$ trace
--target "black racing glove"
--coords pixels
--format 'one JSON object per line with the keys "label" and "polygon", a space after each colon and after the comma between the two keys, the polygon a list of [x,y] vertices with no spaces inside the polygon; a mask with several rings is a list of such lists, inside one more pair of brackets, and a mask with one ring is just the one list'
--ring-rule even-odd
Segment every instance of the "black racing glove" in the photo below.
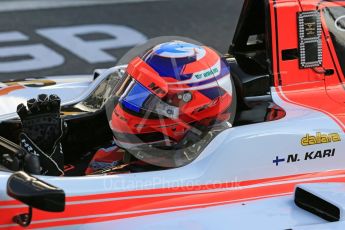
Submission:
{"label": "black racing glove", "polygon": [[21,146],[26,150],[30,157],[25,157],[28,159],[33,159],[38,158],[40,167],[39,171],[43,175],[52,175],[56,176],[63,175],[64,161],[61,140],[64,134],[65,124],[63,120],[60,116],[60,98],[56,95],[51,95],[41,94],[35,99],[31,99],[27,101],[27,107],[23,104],[18,105],[17,111],[22,123],[22,132],[19,136]]}

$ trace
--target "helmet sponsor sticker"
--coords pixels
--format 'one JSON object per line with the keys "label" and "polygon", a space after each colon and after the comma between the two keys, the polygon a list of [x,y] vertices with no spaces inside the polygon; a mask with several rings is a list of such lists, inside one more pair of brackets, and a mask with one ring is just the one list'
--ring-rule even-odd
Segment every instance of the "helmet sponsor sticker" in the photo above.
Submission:
{"label": "helmet sponsor sticker", "polygon": [[[195,80],[199,80],[206,79],[212,77],[217,77],[220,73],[221,64],[220,60],[218,61],[217,61],[215,65],[211,66],[211,67],[201,71],[193,74],[192,79],[193,80],[187,83],[191,83],[195,81]],[[182,82],[185,83],[187,82]]]}

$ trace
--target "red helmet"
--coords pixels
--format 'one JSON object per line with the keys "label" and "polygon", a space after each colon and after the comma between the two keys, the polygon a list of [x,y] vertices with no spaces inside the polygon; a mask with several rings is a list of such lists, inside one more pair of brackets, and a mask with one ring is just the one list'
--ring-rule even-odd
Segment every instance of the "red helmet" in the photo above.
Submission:
{"label": "red helmet", "polygon": [[148,145],[160,148],[175,148],[190,133],[201,137],[212,125],[230,120],[230,108],[232,104],[232,95],[233,91],[229,68],[216,52],[210,48],[180,41],[173,41],[158,45],[149,50],[143,57],[135,57],[127,66],[125,75],[121,82],[116,94],[119,98],[113,111],[110,123],[117,145],[126,149],[136,148],[143,145]]}

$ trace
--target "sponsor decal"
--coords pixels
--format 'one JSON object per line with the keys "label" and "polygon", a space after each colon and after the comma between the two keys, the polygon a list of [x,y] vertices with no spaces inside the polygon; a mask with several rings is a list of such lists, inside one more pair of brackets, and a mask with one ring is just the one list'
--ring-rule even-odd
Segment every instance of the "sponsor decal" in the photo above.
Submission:
{"label": "sponsor decal", "polygon": [[303,146],[307,146],[312,145],[329,143],[336,142],[340,142],[341,140],[340,135],[337,133],[321,134],[323,133],[317,132],[315,136],[314,135],[306,134],[301,140],[301,145]]}
{"label": "sponsor decal", "polygon": [[147,87],[157,94],[157,95],[162,94],[163,96],[167,93],[165,91],[154,83],[152,83],[154,82],[150,83]]}
{"label": "sponsor decal", "polygon": [[219,60],[212,66],[211,66],[208,68],[198,72],[195,72],[192,77],[192,79],[191,81],[187,81],[184,83],[188,83],[199,82],[199,80],[205,80],[210,78],[211,77],[217,77],[221,72],[221,61]]}
{"label": "sponsor decal", "polygon": [[120,117],[118,118],[125,122],[128,122],[128,120],[124,117],[119,114],[115,111],[114,110],[114,114],[118,117]]}
{"label": "sponsor decal", "polygon": [[213,68],[202,73],[195,74],[195,77],[198,79],[211,77],[209,76],[217,76],[219,72],[219,69],[216,67]]}
{"label": "sponsor decal", "polygon": [[285,157],[281,157],[277,156],[276,157],[273,161],[273,163],[277,166],[279,166],[280,163],[293,163],[301,161],[307,161],[321,159],[334,157],[335,155],[336,150],[335,148],[331,148],[331,149],[318,150],[314,151],[309,151],[303,154],[290,154]]}

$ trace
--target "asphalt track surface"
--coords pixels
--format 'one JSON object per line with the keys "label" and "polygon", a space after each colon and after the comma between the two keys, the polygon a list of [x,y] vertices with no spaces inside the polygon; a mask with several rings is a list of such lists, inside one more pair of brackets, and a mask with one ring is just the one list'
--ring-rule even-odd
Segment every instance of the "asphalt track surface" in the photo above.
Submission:
{"label": "asphalt track surface", "polygon": [[[159,36],[179,36],[188,37],[210,46],[222,53],[226,53],[233,36],[242,5],[242,1],[236,0],[131,0],[70,1],[62,0],[60,1],[45,1],[0,1],[0,80],[57,75],[84,74],[92,73],[95,68],[107,68],[113,66],[122,55],[137,42]],[[112,26],[119,34],[123,30],[128,37],[129,44],[116,44],[112,47],[107,47],[101,50],[101,54],[92,53],[92,49],[85,50],[85,55],[80,51],[73,50],[77,46],[70,40],[65,40],[60,43],[53,39],[57,37],[65,38],[64,33],[72,29],[77,30],[84,27],[91,30],[89,34],[78,35],[82,42],[102,41],[110,39],[109,35],[91,31],[93,27]],[[122,38],[122,43],[126,43],[127,39],[120,34]],[[38,59],[31,63],[32,59]]]}

